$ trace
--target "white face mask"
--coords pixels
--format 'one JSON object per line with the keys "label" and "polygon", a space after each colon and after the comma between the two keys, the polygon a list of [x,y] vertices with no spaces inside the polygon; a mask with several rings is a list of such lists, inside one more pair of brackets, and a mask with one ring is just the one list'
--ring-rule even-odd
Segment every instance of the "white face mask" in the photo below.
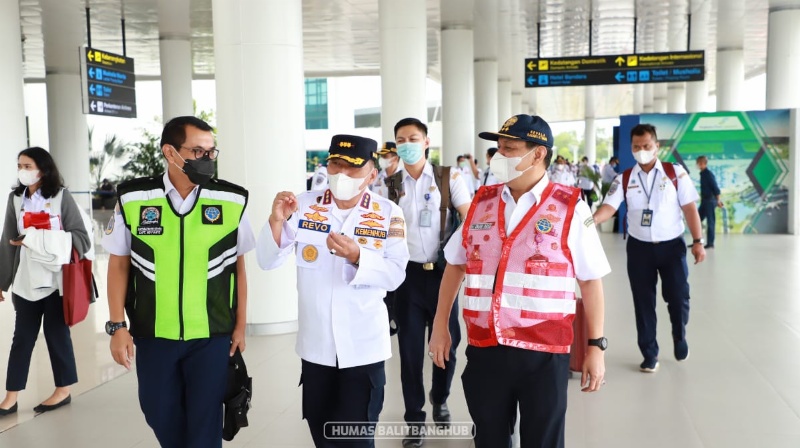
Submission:
{"label": "white face mask", "polygon": [[634,158],[639,164],[646,165],[652,162],[655,158],[656,148],[649,150],[645,150],[643,149],[639,151],[633,153]]}
{"label": "white face mask", "polygon": [[393,160],[388,158],[379,158],[378,162],[379,166],[382,170],[386,170],[388,168],[392,165]]}
{"label": "white face mask", "polygon": [[328,176],[329,187],[334,197],[339,200],[344,201],[351,200],[362,192],[361,186],[366,178],[352,178],[342,173],[330,174]]}
{"label": "white face mask", "polygon": [[498,152],[492,159],[490,165],[491,172],[497,179],[500,183],[507,183],[515,179],[533,166],[529,167],[522,171],[517,171],[516,168],[524,158],[535,151],[531,150],[524,156],[509,158],[504,156]]}
{"label": "white face mask", "polygon": [[32,185],[39,181],[40,177],[39,176],[39,170],[18,170],[18,178],[21,185],[28,186]]}

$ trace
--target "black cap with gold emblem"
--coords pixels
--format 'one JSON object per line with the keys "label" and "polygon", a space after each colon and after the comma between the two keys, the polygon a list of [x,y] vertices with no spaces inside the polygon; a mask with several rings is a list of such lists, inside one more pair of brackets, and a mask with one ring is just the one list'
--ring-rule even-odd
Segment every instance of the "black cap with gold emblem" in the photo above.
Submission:
{"label": "black cap with gold emblem", "polygon": [[384,155],[390,153],[397,153],[397,148],[395,142],[385,142],[382,146],[380,150],[377,151],[378,155]]}
{"label": "black cap with gold emblem", "polygon": [[553,138],[551,129],[547,122],[539,116],[535,116],[520,114],[509,118],[503,125],[498,132],[480,132],[479,137],[486,140],[496,141],[502,137],[513,139],[519,139],[536,143],[549,148],[553,146]]}
{"label": "black cap with gold emblem", "polygon": [[329,153],[328,160],[338,158],[343,160],[356,167],[361,167],[365,165],[367,161],[376,159],[377,141],[367,138],[358,136],[339,134],[332,137]]}

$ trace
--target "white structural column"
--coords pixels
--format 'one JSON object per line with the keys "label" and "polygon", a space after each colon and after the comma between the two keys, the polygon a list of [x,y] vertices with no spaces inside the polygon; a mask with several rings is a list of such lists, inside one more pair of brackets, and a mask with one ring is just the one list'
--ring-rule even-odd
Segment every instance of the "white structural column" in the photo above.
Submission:
{"label": "white structural column", "polygon": [[523,34],[518,13],[520,10],[520,0],[510,0],[509,21],[509,31],[511,34],[511,58],[509,62],[509,68],[511,72],[511,111],[510,115],[515,115],[528,112],[522,108],[524,85],[524,67],[525,51],[523,50],[526,38]]}
{"label": "white structural column", "polygon": [[78,49],[85,44],[85,22],[82,13],[83,2],[76,0],[42,0],[42,25],[44,44],[49,140],[49,149],[67,185],[82,206],[90,208],[89,149],[87,120],[82,110],[81,84]]}
{"label": "white structural column", "polygon": [[[708,44],[708,29],[711,6],[712,1],[706,0],[691,0],[690,44],[690,50],[706,50],[706,60],[708,60],[710,49],[706,48]],[[708,89],[706,80],[686,83],[686,112],[702,112],[707,110]]]}
{"label": "white structural column", "polygon": [[741,98],[744,82],[743,30],[744,26],[745,0],[729,0],[718,8],[717,33],[716,101],[716,107],[717,111],[730,110],[739,110],[741,106]]}
{"label": "white structural column", "polygon": [[19,2],[15,0],[0,0],[0,60],[3,64],[3,68],[0,72],[0,85],[4,86],[2,104],[0,108],[0,133],[3,137],[3,144],[0,150],[0,158],[3,162],[0,166],[0,185],[7,186],[11,185],[16,177],[16,154],[27,146],[27,138],[24,106],[22,56],[21,48],[20,19]]}
{"label": "white structural column", "polygon": [[[687,50],[688,26],[687,7],[687,0],[673,0],[670,7],[669,28],[669,50],[675,52]],[[667,110],[671,113],[686,113],[686,82],[668,83],[667,94]]]}
{"label": "white structural column", "polygon": [[647,84],[643,86],[643,90],[642,113],[654,113],[654,84]]}
{"label": "white structural column", "polygon": [[511,80],[512,74],[511,66],[512,62],[512,44],[510,32],[511,15],[510,8],[511,0],[497,0],[496,4],[498,9],[498,23],[497,27],[498,33],[498,46],[497,50],[498,58],[498,114],[496,127],[512,116],[511,94],[512,90],[512,84]]}
{"label": "white structural column", "polygon": [[800,68],[800,0],[770,0],[767,67],[766,104],[766,109],[793,108],[800,108],[800,86],[797,81]]}
{"label": "white structural column", "polygon": [[[303,139],[305,127],[302,22],[301,2],[278,0],[212,0],[218,130],[218,143],[222,150],[219,161],[220,178],[245,186],[250,192],[247,211],[257,235],[267,221],[275,195],[280,191],[305,191],[305,149]],[[252,334],[270,334],[296,331],[297,325],[296,268],[292,257],[283,267],[272,271],[261,271],[250,254],[247,258],[249,299],[248,304],[248,331]]]}
{"label": "white structural column", "polygon": [[380,43],[381,49],[381,87],[382,91],[381,124],[385,141],[394,141],[393,128],[396,122],[407,117],[413,117],[427,123],[426,89],[427,63],[426,30],[426,0],[379,0]]}
{"label": "white structural column", "polygon": [[[497,34],[497,9],[493,0],[474,0],[474,16],[479,20],[474,20],[474,68],[475,90],[475,154],[485,154],[485,150],[493,146],[492,142],[478,138],[477,133],[485,131],[495,131],[499,128],[498,121],[498,87]],[[481,165],[485,164],[484,156],[477,158]]]}
{"label": "white structural column", "polygon": [[441,0],[441,26],[442,100],[442,135],[441,162],[454,163],[457,155],[467,153],[474,154],[475,129],[474,65],[472,18],[473,9],[472,0]]}
{"label": "white structural column", "polygon": [[158,0],[159,40],[163,119],[165,123],[170,119],[177,116],[193,115],[192,80],[193,71],[191,45],[190,16],[190,0]]}
{"label": "white structural column", "polygon": [[644,110],[644,85],[638,84],[633,86],[633,102],[632,100],[633,107],[632,114],[641,114]]}
{"label": "white structural column", "polygon": [[[653,88],[653,108],[655,113],[666,113],[668,110],[667,103],[668,87],[667,83],[656,83]],[[664,52],[668,51],[668,43],[667,41],[668,25],[665,19],[657,21],[655,39],[655,52]]]}
{"label": "white structural column", "polygon": [[594,164],[596,159],[596,125],[595,121],[596,113],[596,91],[597,87],[593,86],[585,86],[585,135],[584,133],[585,148],[584,155],[588,158],[589,164]]}

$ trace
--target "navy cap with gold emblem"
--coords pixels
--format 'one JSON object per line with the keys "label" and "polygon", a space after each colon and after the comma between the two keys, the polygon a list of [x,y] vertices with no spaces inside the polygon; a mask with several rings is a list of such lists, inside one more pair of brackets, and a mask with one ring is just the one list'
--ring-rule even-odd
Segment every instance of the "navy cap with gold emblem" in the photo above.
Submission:
{"label": "navy cap with gold emblem", "polygon": [[385,142],[382,146],[380,150],[377,151],[378,155],[384,155],[390,153],[397,153],[397,147],[395,143],[396,142]]}
{"label": "navy cap with gold emblem", "polygon": [[358,136],[339,134],[332,137],[329,153],[328,160],[336,158],[342,159],[355,167],[361,167],[365,165],[368,160],[372,159],[374,161],[376,159],[377,141],[367,138]]}
{"label": "navy cap with gold emblem", "polygon": [[550,127],[546,121],[539,116],[535,116],[520,114],[509,118],[502,126],[498,132],[480,132],[479,137],[486,140],[497,141],[502,137],[513,139],[518,139],[535,143],[545,146],[549,148],[553,146],[553,136]]}

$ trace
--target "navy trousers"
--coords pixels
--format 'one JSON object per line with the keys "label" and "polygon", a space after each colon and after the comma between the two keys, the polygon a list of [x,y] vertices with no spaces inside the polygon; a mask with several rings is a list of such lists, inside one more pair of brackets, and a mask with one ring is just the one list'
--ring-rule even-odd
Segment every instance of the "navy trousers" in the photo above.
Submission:
{"label": "navy trousers", "polygon": [[32,354],[43,320],[44,322],[44,333],[52,368],[55,387],[65,387],[78,382],[75,358],[69,328],[64,321],[63,300],[57,291],[47,297],[37,301],[29,301],[13,293],[12,300],[16,312],[14,333],[8,361],[6,391],[20,391],[26,388]]}
{"label": "navy trousers", "polygon": [[522,448],[564,448],[565,418],[567,406],[567,390],[569,374],[569,354],[557,354],[534,351],[509,346],[477,347],[469,345],[466,350],[467,364],[462,375],[462,381],[466,402],[476,430],[474,440],[476,448],[497,448],[510,447],[518,403],[520,411],[520,440]]}
{"label": "navy trousers", "polygon": [[302,360],[302,370],[300,383],[303,387],[302,402],[303,417],[307,422],[316,448],[348,447],[353,448],[374,448],[374,438],[366,437],[344,438],[345,433],[336,432],[335,428],[338,424],[350,422],[347,426],[359,430],[370,430],[364,426],[374,427],[378,420],[384,401],[385,372],[384,361],[367,365],[341,369],[337,367],[325,366]]}
{"label": "navy trousers", "polygon": [[710,246],[714,245],[715,236],[716,214],[716,200],[712,198],[703,200],[702,199],[698,210],[701,221],[705,219],[707,222],[707,233],[706,244]]}
{"label": "navy trousers", "polygon": [[685,339],[685,327],[689,320],[690,301],[686,255],[687,249],[684,239],[680,237],[670,241],[656,243],[642,242],[630,236],[627,241],[627,268],[633,297],[639,348],[646,361],[658,359],[659,348],[656,338],[657,317],[656,312],[656,288],[659,274],[662,281],[662,295],[666,303],[672,327],[673,342]]}
{"label": "navy trousers", "polygon": [[162,448],[220,448],[222,444],[222,404],[227,384],[228,362],[231,339],[230,335],[185,341],[179,341],[156,338],[135,338],[137,371],[140,406],[148,424],[153,430]]}
{"label": "navy trousers", "polygon": [[[405,409],[404,419],[408,424],[425,422],[426,414],[423,408],[426,398],[423,377],[423,368],[425,360],[429,359],[427,342],[430,338],[430,334],[438,302],[438,294],[443,272],[439,267],[429,271],[423,270],[422,264],[409,262],[406,269],[406,279],[396,292],[396,317],[401,366],[401,380]],[[452,343],[446,368],[433,367],[431,397],[436,404],[445,403],[449,395],[456,364],[456,352],[461,336],[458,315],[458,304],[456,299],[449,318],[449,327]]]}

